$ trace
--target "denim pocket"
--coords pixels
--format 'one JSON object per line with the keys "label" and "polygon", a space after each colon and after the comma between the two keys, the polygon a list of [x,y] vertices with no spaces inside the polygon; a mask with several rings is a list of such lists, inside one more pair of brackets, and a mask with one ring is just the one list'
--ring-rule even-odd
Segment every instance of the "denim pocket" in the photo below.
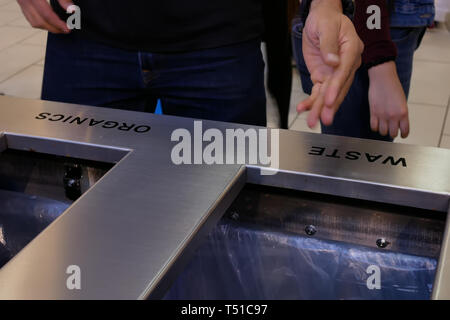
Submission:
{"label": "denim pocket", "polygon": [[434,6],[434,0],[395,0],[394,3],[394,12],[402,14],[415,14],[419,12],[423,9],[429,7]]}
{"label": "denim pocket", "polygon": [[418,27],[427,26],[432,24],[434,20],[435,11],[434,6],[434,0],[394,0],[394,6],[393,11],[391,15],[391,21],[390,25],[393,27]]}

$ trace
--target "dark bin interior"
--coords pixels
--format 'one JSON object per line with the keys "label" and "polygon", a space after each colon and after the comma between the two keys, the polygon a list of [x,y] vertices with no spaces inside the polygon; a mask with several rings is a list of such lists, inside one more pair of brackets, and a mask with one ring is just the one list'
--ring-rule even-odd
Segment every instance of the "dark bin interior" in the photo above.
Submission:
{"label": "dark bin interior", "polygon": [[0,153],[0,268],[11,259],[59,216],[77,199],[100,179],[113,165],[112,164],[44,154],[7,149]]}
{"label": "dark bin interior", "polygon": [[[166,294],[166,299],[430,299],[445,225],[446,213],[436,212],[281,189],[277,188],[247,185],[234,202],[217,226],[208,236]],[[374,265],[379,270],[379,287],[374,287]]]}

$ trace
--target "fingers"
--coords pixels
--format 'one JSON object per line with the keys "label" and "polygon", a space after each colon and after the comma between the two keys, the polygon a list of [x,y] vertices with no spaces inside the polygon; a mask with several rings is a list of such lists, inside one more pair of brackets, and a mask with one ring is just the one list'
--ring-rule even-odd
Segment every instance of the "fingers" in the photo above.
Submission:
{"label": "fingers", "polygon": [[[311,75],[311,80],[313,84],[315,84],[319,82],[322,83],[324,83],[327,77],[325,75],[326,71],[328,71],[329,70],[321,70],[325,68],[315,68],[317,69],[313,71]],[[333,71],[331,70],[329,71],[331,72]]]}
{"label": "fingers", "polygon": [[[375,122],[373,125],[372,122],[372,118],[371,121],[371,127],[372,131],[376,132],[378,131],[380,135],[385,136],[389,135],[392,139],[395,139],[398,135],[399,128],[402,134],[402,137],[406,137],[405,132],[409,132],[409,125],[408,120],[407,122],[402,124],[401,122],[393,120],[389,121],[387,121],[384,119],[379,119],[377,118],[378,123],[378,127],[375,127]],[[400,127],[403,125],[403,129]],[[375,118],[377,117],[372,117]]]}
{"label": "fingers", "polygon": [[[347,43],[342,45],[341,56],[341,61],[339,65],[335,70],[332,76],[326,93],[325,102],[326,105],[331,107],[335,103],[338,96],[342,94],[345,84],[349,81],[353,81],[354,74],[357,69],[361,63],[361,56],[357,47],[351,43]],[[345,95],[348,92],[344,92]]]}
{"label": "fingers", "polygon": [[399,122],[397,121],[389,121],[389,134],[392,139],[395,139],[398,135],[399,126]]}
{"label": "fingers", "polygon": [[389,134],[390,137],[394,139],[398,136],[399,132],[402,138],[406,138],[409,134],[410,129],[409,126],[409,119],[407,114],[401,117],[390,117],[384,114],[380,115],[375,114],[371,109],[370,127],[373,132],[379,132],[380,135],[385,136]]}
{"label": "fingers", "polygon": [[69,6],[74,5],[73,1],[69,0],[58,0],[59,3],[62,8],[67,12],[68,7],[71,7]]}
{"label": "fingers", "polygon": [[388,122],[384,119],[380,118],[382,119],[379,119],[379,132],[382,136],[386,136],[388,133]]}
{"label": "fingers", "polygon": [[301,113],[307,110],[310,110],[319,93],[320,89],[320,84],[317,84],[313,86],[311,94],[309,97],[297,105],[297,112],[300,113]]}
{"label": "fingers", "polygon": [[388,121],[381,119],[377,119],[379,118],[375,117],[371,117],[371,130],[375,132],[379,131],[380,135],[385,136],[389,135],[394,140],[398,135],[400,129],[401,138],[406,138],[409,134],[409,121],[407,118],[400,121],[393,120],[388,122]]}
{"label": "fingers", "polygon": [[34,7],[30,6],[30,7],[23,11],[24,14],[26,18],[29,22],[32,27],[35,28],[43,29],[53,33],[61,33],[63,32],[59,29],[47,23],[39,14]]}
{"label": "fingers", "polygon": [[379,120],[377,116],[373,115],[371,115],[370,122],[370,126],[372,131],[374,132],[378,132],[379,124]]}
{"label": "fingers", "polygon": [[344,100],[353,82],[354,75],[354,71],[352,76],[348,78],[337,98],[332,106],[326,106],[325,104],[326,107],[322,109],[321,116],[321,120],[323,124],[323,125],[328,126],[332,124],[334,119],[334,117],[339,108],[341,104]]}
{"label": "fingers", "polygon": [[310,128],[314,128],[317,124],[319,120],[320,114],[321,114],[324,102],[324,95],[322,91],[324,88],[322,84],[317,84],[319,93],[316,98],[310,111],[307,118],[307,123]]}
{"label": "fingers", "polygon": [[325,104],[325,95],[327,91],[330,81],[330,77],[323,83],[317,83],[313,86],[311,96],[302,102],[297,106],[297,110],[299,113],[303,112],[307,110],[312,110],[309,114],[307,123],[310,128],[314,128],[319,120],[320,119],[324,125],[328,126],[332,124],[334,119],[335,114],[339,108],[353,82],[353,75],[348,78],[334,104],[330,107],[324,108]]}
{"label": "fingers", "polygon": [[319,33],[320,33],[319,40],[320,51],[324,62],[330,66],[334,67],[338,66],[340,62],[339,53],[339,34],[340,26],[330,24],[325,22],[321,26]]}
{"label": "fingers", "polygon": [[[320,119],[324,125],[331,125],[333,121],[335,114],[348,93],[354,78],[355,73],[361,63],[362,43],[357,34],[350,20],[343,19],[338,23],[341,25],[331,26],[334,23],[324,22],[316,34],[319,41],[315,44],[316,51],[312,50],[308,51],[307,48],[314,48],[314,43],[309,43],[307,37],[303,37],[303,46],[306,65],[311,74],[311,79],[314,84],[313,90],[320,83],[320,94],[313,97],[313,95],[299,104],[297,108],[298,113],[310,110],[308,117],[308,125],[313,128]],[[317,50],[317,43],[320,46]]]}
{"label": "fingers", "polygon": [[61,20],[53,10],[47,1],[43,0],[45,1],[33,1],[34,6],[46,23],[54,27],[59,29],[63,32],[65,33],[69,33],[70,31],[66,23]]}
{"label": "fingers", "polygon": [[323,105],[323,94],[320,93],[322,85],[321,83],[316,83],[312,89],[311,96],[306,99],[300,103],[297,107],[298,114],[310,109],[310,113],[308,114],[307,123],[310,128],[314,128],[317,124]]}
{"label": "fingers", "polygon": [[340,94],[348,80],[353,80],[355,72],[361,64],[361,55],[364,49],[364,46],[357,33],[352,23],[345,16],[341,23],[341,28],[338,39],[340,40],[339,47],[339,52],[340,62],[333,74],[325,99],[325,104],[330,107],[334,104],[336,99]]}
{"label": "fingers", "polygon": [[65,22],[60,19],[53,10],[50,5],[46,0],[36,0],[30,1],[22,0],[18,2],[26,18],[33,27],[47,30],[53,33],[69,33],[70,31]]}
{"label": "fingers", "polygon": [[408,137],[410,129],[409,120],[408,116],[407,116],[400,121],[400,125],[401,137],[404,138]]}

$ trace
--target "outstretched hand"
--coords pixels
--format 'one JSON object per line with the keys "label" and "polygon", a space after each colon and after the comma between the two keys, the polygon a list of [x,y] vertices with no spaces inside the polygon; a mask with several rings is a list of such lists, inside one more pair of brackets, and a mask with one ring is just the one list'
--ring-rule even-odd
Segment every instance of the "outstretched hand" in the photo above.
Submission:
{"label": "outstretched hand", "polygon": [[396,70],[395,62],[391,61],[380,65],[370,68],[368,72],[370,81],[369,90],[370,122],[372,131],[377,132],[384,136],[388,135],[393,139],[397,137],[399,132],[402,138],[406,138],[409,134],[409,121],[407,100]]}
{"label": "outstretched hand", "polygon": [[303,32],[303,55],[313,83],[311,96],[296,106],[299,113],[310,110],[307,121],[309,127],[314,128],[320,119],[324,125],[331,125],[335,114],[351,86],[356,71],[361,64],[361,56],[364,47],[351,21],[343,14],[340,0],[313,0],[311,7]]}

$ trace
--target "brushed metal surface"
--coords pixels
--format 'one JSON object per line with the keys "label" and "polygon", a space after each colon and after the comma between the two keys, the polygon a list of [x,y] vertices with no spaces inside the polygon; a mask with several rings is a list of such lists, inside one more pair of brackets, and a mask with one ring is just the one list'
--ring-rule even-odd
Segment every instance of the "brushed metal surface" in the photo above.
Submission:
{"label": "brushed metal surface", "polygon": [[[0,299],[129,299],[158,298],[171,282],[174,274],[195,244],[224,212],[246,180],[254,183],[418,207],[447,213],[450,194],[450,150],[387,143],[347,138],[286,131],[280,131],[280,172],[272,176],[259,176],[260,167],[240,165],[173,165],[170,156],[173,144],[170,139],[171,133],[179,127],[193,131],[193,120],[189,119],[58,103],[5,97],[0,97],[0,131],[5,133],[8,147],[82,158],[117,163],[107,174],[14,258],[0,270]],[[66,286],[66,267],[77,264],[81,270],[82,290],[68,290]],[[204,129],[252,128],[219,122],[203,121]],[[114,122],[137,128],[152,127],[146,133],[107,128]],[[407,167],[382,162],[390,156],[396,158],[406,158]],[[345,159],[345,152],[358,152],[362,155],[356,160]],[[310,154],[312,147],[326,148],[326,152],[319,156]],[[43,111],[55,116],[58,121],[37,118]],[[71,123],[74,117],[79,117],[79,121]]]}
{"label": "brushed metal surface", "polygon": [[[275,175],[260,175],[258,166],[248,166],[249,182],[259,184],[342,196],[441,211],[445,214],[449,206],[450,182],[450,150],[395,143],[372,141],[327,135],[321,135],[288,131],[281,131],[280,136],[280,172]],[[309,154],[313,147],[325,148],[322,156]],[[388,157],[398,160],[405,158],[406,168],[400,164],[392,165]],[[349,152],[357,152],[361,155],[356,161],[347,159]],[[350,156],[356,158],[354,153]]]}
{"label": "brushed metal surface", "polygon": [[[255,229],[305,236],[360,245],[387,252],[393,252],[436,259],[439,258],[445,227],[445,217],[422,209],[380,204],[361,200],[350,199],[320,194],[314,194],[278,188],[247,184],[233,203],[227,213],[227,217]],[[385,248],[381,249],[377,246],[377,239],[384,239],[390,243]],[[313,228],[313,233],[307,233],[309,225]]]}
{"label": "brushed metal surface", "polygon": [[113,147],[102,145],[97,145],[90,143],[84,143],[80,141],[75,143],[66,140],[54,139],[47,137],[43,140],[42,137],[34,137],[34,136],[9,133],[4,136],[5,146],[12,149],[26,151],[46,153],[59,156],[77,158],[86,160],[107,162],[110,163],[117,163],[131,151],[130,149],[117,147]]}
{"label": "brushed metal surface", "polygon": [[[45,137],[40,145],[32,145],[37,152],[52,151],[48,144],[57,141],[71,141],[93,146],[101,145],[132,150],[88,192],[72,205],[69,209],[0,270],[0,299],[130,299],[145,298],[171,267],[200,229],[217,210],[226,210],[218,202],[227,198],[233,185],[239,185],[235,177],[242,176],[242,165],[216,166],[175,166],[170,160],[170,128],[185,127],[186,120],[178,119],[170,127],[166,118],[158,122],[156,118],[134,113],[65,105],[47,102],[16,99],[2,97],[0,104],[0,127],[4,132],[22,136]],[[56,113],[61,111],[93,117],[152,125],[151,134],[143,135],[134,133],[79,126],[70,127],[63,123],[42,122],[34,119],[37,114],[44,111]],[[69,265],[78,265],[81,270],[81,290],[68,290],[66,286],[67,275],[66,270]],[[75,157],[80,156],[71,150],[70,154]],[[216,212],[219,216],[224,212]]]}
{"label": "brushed metal surface", "polygon": [[441,253],[440,257],[437,271],[434,284],[433,289],[432,299],[437,300],[450,300],[450,207],[449,209],[447,217],[446,229],[444,235],[444,239],[441,248]]}

